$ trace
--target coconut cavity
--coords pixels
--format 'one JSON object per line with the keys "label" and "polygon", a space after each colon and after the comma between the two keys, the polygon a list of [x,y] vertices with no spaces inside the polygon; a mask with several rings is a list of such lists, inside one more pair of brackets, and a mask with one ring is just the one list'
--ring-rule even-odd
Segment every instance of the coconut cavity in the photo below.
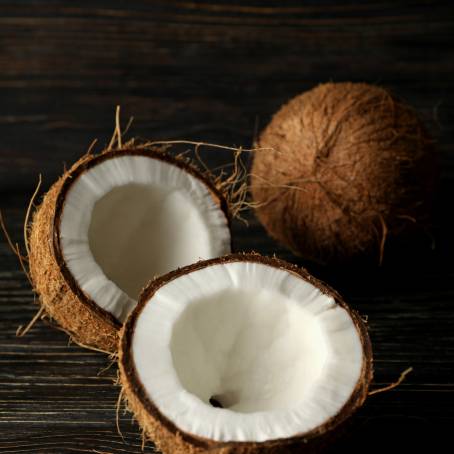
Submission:
{"label": "coconut cavity", "polygon": [[387,237],[415,238],[429,225],[432,197],[435,184],[437,158],[432,142],[424,126],[412,108],[396,98],[383,88],[361,83],[326,83],[294,98],[280,109],[260,136],[252,167],[251,188],[257,215],[269,234],[294,252],[308,259],[321,263],[348,262],[355,259],[369,257],[377,264],[382,260]]}
{"label": "coconut cavity", "polygon": [[[141,288],[152,278],[200,259],[219,256],[230,251],[230,233],[225,201],[213,184],[186,163],[157,151],[133,150],[128,149],[109,152],[98,156],[85,157],[51,188],[35,216],[30,237],[30,266],[33,279],[42,301],[50,315],[82,342],[115,351],[118,328],[135,305]],[[87,314],[98,321],[94,324],[80,322]],[[90,338],[84,339],[89,332]]]}
{"label": "coconut cavity", "polygon": [[183,169],[170,163],[143,156],[120,156],[102,162],[88,169],[71,186],[66,195],[61,215],[60,232],[61,249],[65,262],[78,284],[95,303],[115,316],[119,321],[123,321],[136,303],[140,291],[149,279],[204,258],[212,258],[230,251],[230,234],[226,217],[204,183]]}
{"label": "coconut cavity", "polygon": [[[199,398],[206,404],[214,402],[223,408],[227,408],[239,413],[249,413],[289,409],[302,400],[322,374],[322,370],[327,360],[327,340],[318,318],[310,309],[303,308],[278,291],[258,288],[245,290],[240,287],[234,289],[224,288],[202,298],[193,298],[176,322],[173,330],[170,348],[176,373],[184,388]],[[358,376],[361,363],[360,342],[355,338],[358,357],[353,360],[355,366],[353,374]],[[256,273],[268,279],[274,269],[256,265],[263,268]],[[238,264],[227,267],[236,274],[244,271],[244,266]],[[219,280],[223,265],[219,265],[212,270]],[[204,271],[192,274],[192,279],[203,279]],[[313,298],[322,300],[324,296],[318,295]]]}
{"label": "coconut cavity", "polygon": [[164,452],[198,452],[221,443],[239,444],[237,452],[256,445],[262,449],[280,444],[299,443],[318,434],[324,434],[340,423],[364,401],[371,376],[371,355],[368,337],[360,318],[343,303],[336,294],[299,269],[283,262],[254,255],[236,255],[197,264],[163,277],[144,290],[139,305],[126,324],[121,342],[120,363],[122,381],[129,403],[142,425]]}
{"label": "coconut cavity", "polygon": [[[211,234],[209,227],[204,221],[202,207],[197,205],[198,201],[186,193],[173,187],[156,184],[142,184],[132,183],[112,189],[95,202],[91,215],[91,220],[88,231],[89,248],[94,258],[106,276],[112,281],[132,299],[136,300],[141,290],[150,277],[160,275],[187,264],[192,263],[202,257],[209,257],[218,252],[228,249],[229,236],[225,223],[225,218],[221,217],[213,230],[218,226],[225,229],[223,238],[216,237],[216,233]],[[207,204],[218,214],[213,200],[208,199]]]}

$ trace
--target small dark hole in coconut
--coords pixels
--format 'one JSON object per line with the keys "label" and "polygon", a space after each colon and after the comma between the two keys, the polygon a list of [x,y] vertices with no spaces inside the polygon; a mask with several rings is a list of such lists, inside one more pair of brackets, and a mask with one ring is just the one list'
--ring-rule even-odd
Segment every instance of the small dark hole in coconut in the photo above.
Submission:
{"label": "small dark hole in coconut", "polygon": [[213,407],[218,408],[224,408],[222,404],[214,397],[211,397],[209,400],[209,402]]}

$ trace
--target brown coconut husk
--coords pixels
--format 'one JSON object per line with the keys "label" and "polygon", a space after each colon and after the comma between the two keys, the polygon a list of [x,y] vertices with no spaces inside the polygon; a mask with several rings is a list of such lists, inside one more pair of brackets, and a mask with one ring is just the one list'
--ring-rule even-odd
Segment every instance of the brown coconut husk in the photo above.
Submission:
{"label": "brown coconut husk", "polygon": [[387,238],[414,232],[417,227],[425,228],[429,225],[433,193],[437,172],[437,159],[432,140],[413,109],[382,88],[362,83],[325,83],[294,98],[277,112],[258,140],[251,173],[251,189],[257,216],[270,235],[299,255],[319,263],[346,262],[370,255],[376,263],[382,261]]}
{"label": "brown coconut husk", "polygon": [[[118,335],[121,324],[115,317],[97,305],[80,289],[66,266],[59,244],[59,221],[66,194],[75,179],[92,166],[104,160],[125,154],[150,156],[178,166],[203,182],[209,189],[214,199],[225,214],[229,224],[234,216],[239,217],[244,208],[247,185],[245,168],[238,163],[243,150],[239,148],[225,147],[221,145],[187,141],[146,141],[133,138],[125,142],[123,138],[125,133],[120,130],[120,111],[117,107],[115,131],[109,145],[98,154],[93,153],[96,141],[92,142],[87,152],[54,183],[32,215],[32,222],[27,221],[34,208],[34,201],[39,190],[40,183],[35,191],[28,207],[24,229],[24,239],[27,255],[21,253],[17,244],[13,245],[1,218],[1,225],[4,230],[13,252],[17,255],[23,268],[39,298],[40,309],[25,330],[19,329],[18,334],[24,335],[39,318],[46,317],[58,324],[78,345],[107,353],[113,353],[117,351]],[[236,164],[231,172],[216,174],[205,167],[200,169],[199,147],[222,148],[234,152]],[[184,153],[172,153],[171,147],[178,144],[195,146],[199,166]]]}
{"label": "brown coconut husk", "polygon": [[[125,400],[127,409],[132,412],[143,430],[146,437],[154,443],[164,454],[196,454],[206,452],[216,452],[226,454],[266,454],[300,452],[319,453],[330,443],[341,435],[345,429],[350,418],[365,402],[373,375],[373,365],[372,350],[367,328],[359,314],[348,306],[338,293],[324,283],[316,279],[305,270],[280,259],[267,257],[254,253],[239,253],[199,262],[169,273],[156,279],[148,284],[142,292],[137,305],[122,328],[120,336],[119,359],[120,382],[122,386],[121,397]],[[364,358],[361,376],[349,400],[335,416],[311,432],[284,439],[262,442],[241,442],[221,443],[183,432],[171,421],[164,416],[150,399],[136,372],[131,348],[136,322],[147,302],[158,289],[173,279],[208,266],[223,263],[237,262],[244,261],[261,263],[283,269],[308,281],[324,293],[333,297],[335,301],[349,313],[359,333],[363,347]]]}
{"label": "brown coconut husk", "polygon": [[[61,257],[56,257],[54,247],[54,227],[56,216],[57,200],[68,175],[62,177],[56,182],[45,196],[40,206],[34,214],[29,236],[29,244],[30,248],[29,261],[30,273],[34,288],[38,295],[40,303],[48,315],[66,330],[77,342],[91,346],[110,352],[116,351],[120,323],[107,313],[103,313],[97,305],[87,304],[89,298],[80,291],[76,291],[68,281],[68,276],[62,273],[62,264]],[[82,163],[87,162],[88,158],[83,158]],[[79,162],[74,166],[78,167]]]}

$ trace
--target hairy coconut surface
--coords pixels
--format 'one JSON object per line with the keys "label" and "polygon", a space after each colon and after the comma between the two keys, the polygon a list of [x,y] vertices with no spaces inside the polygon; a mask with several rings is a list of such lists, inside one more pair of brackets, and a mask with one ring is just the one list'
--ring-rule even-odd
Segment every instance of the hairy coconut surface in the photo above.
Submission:
{"label": "hairy coconut surface", "polygon": [[372,352],[366,327],[357,313],[349,308],[336,292],[301,269],[283,261],[254,254],[236,254],[200,262],[170,273],[155,280],[142,292],[139,302],[122,329],[119,352],[120,377],[128,407],[135,415],[146,434],[165,454],[210,452],[240,453],[316,452],[338,433],[350,416],[364,403],[372,377]]}
{"label": "hairy coconut surface", "polygon": [[116,351],[116,345],[118,341],[118,331],[120,324],[115,318],[100,310],[97,305],[89,303],[89,298],[75,288],[63,274],[60,266],[61,258],[56,256],[54,249],[54,225],[56,201],[61,190],[65,177],[61,177],[52,187],[45,196],[41,204],[34,214],[32,225],[29,236],[29,245],[30,249],[29,258],[30,275],[35,289],[39,296],[39,303],[44,307],[47,314],[72,335],[77,342],[112,352]]}
{"label": "hairy coconut surface", "polygon": [[127,314],[135,304],[141,288],[154,276],[205,257],[213,257],[230,251],[229,217],[226,199],[213,182],[183,159],[172,157],[156,149],[137,149],[128,148],[109,151],[97,156],[89,154],[82,158],[52,186],[35,213],[29,234],[29,258],[30,274],[40,302],[48,314],[79,343],[111,352],[117,351],[118,331]]}
{"label": "hairy coconut surface", "polygon": [[377,263],[382,257],[385,238],[409,232],[417,225],[424,226],[428,224],[436,173],[436,155],[433,144],[421,122],[411,107],[398,100],[385,89],[363,83],[325,83],[296,97],[281,108],[261,134],[258,142],[259,148],[254,155],[251,179],[251,189],[258,217],[270,235],[299,255],[321,263],[343,262],[370,254]]}

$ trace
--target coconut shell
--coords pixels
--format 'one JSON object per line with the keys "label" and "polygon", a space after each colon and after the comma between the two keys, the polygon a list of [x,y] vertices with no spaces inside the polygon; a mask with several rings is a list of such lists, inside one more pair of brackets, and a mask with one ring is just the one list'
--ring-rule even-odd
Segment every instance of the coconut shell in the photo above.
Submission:
{"label": "coconut shell", "polygon": [[271,236],[302,257],[319,263],[348,262],[361,257],[371,257],[376,264],[381,260],[386,237],[401,237],[405,234],[412,234],[417,227],[426,228],[429,224],[433,193],[437,174],[437,158],[431,138],[413,109],[382,88],[362,83],[325,83],[296,97],[281,108],[259,137],[252,168],[251,189],[257,216]]}
{"label": "coconut shell", "polygon": [[[154,442],[164,454],[195,454],[207,452],[222,454],[270,454],[299,452],[312,453],[320,452],[343,432],[352,416],[365,402],[373,375],[372,349],[367,329],[360,315],[346,304],[339,294],[327,285],[311,276],[306,270],[281,260],[260,255],[239,253],[196,263],[171,272],[152,281],[142,292],[138,303],[121,330],[119,352],[119,365],[122,394],[128,409],[134,414],[146,437]],[[220,442],[199,437],[182,431],[170,420],[164,416],[149,397],[136,372],[131,348],[136,322],[147,302],[160,287],[180,276],[213,265],[238,261],[246,261],[259,263],[280,268],[301,277],[315,286],[322,292],[334,298],[335,302],[349,313],[358,331],[363,347],[363,365],[361,375],[354,391],[342,409],[333,417],[322,425],[310,432],[284,439],[262,442]]]}
{"label": "coconut shell", "polygon": [[66,195],[75,180],[87,170],[105,160],[126,154],[147,156],[173,164],[185,170],[208,186],[213,198],[223,211],[230,223],[229,211],[226,199],[207,176],[203,175],[193,166],[183,159],[176,158],[155,149],[132,149],[129,148],[105,152],[100,155],[87,154],[74,164],[49,190],[36,210],[29,231],[29,259],[30,275],[40,303],[49,317],[57,322],[77,343],[108,352],[116,352],[118,343],[118,334],[122,324],[111,314],[99,306],[84,292],[80,288],[66,265],[60,246],[59,224]]}

